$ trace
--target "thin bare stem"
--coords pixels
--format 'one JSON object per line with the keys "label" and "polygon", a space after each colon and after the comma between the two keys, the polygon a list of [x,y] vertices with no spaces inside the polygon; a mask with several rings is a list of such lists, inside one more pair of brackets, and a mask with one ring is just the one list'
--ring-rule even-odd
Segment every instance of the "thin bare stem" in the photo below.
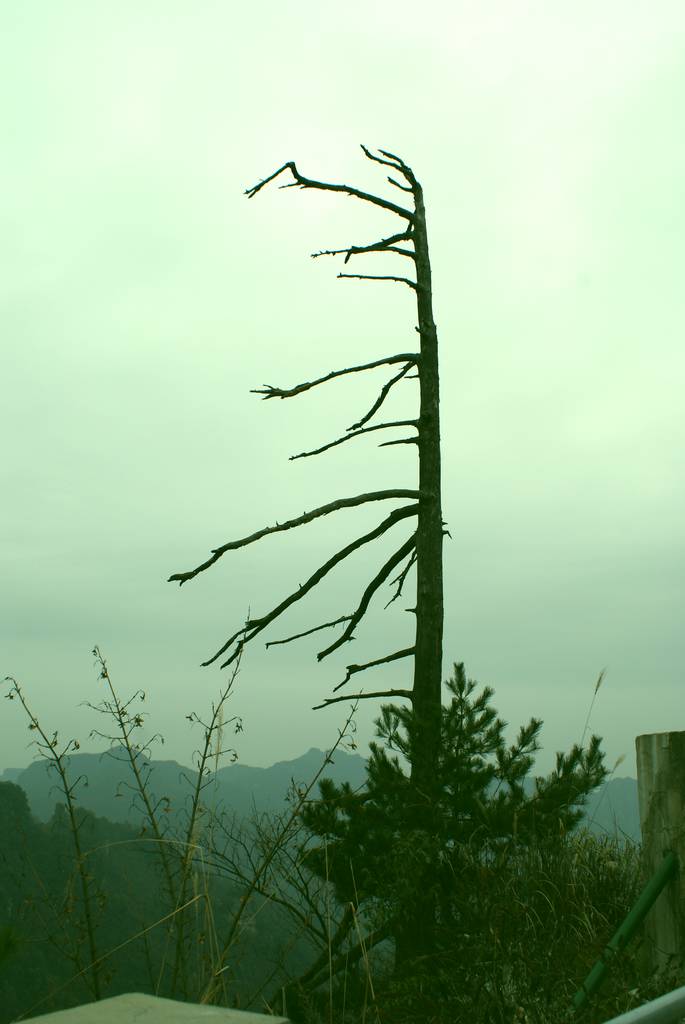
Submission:
{"label": "thin bare stem", "polygon": [[587,715],[580,743],[581,748],[584,741],[595,700],[604,679],[606,671],[606,667],[600,671],[594,690],[593,695]]}
{"label": "thin bare stem", "polygon": [[299,816],[300,810],[323,771],[332,760],[332,756],[341,741],[356,710],[356,705],[350,712],[344,729],[339,731],[339,737],[331,751],[326,755],[320,768],[306,788],[301,794],[276,841],[261,864],[246,892],[242,894],[238,911],[234,918],[227,938],[221,951],[218,964],[215,968],[213,979],[206,988],[200,1000],[202,1004],[208,1003],[213,999],[218,987],[216,980],[222,972],[226,956],[231,946],[239,924],[248,902],[261,879],[268,869],[279,849],[285,844],[293,824]]}
{"label": "thin bare stem", "polygon": [[76,822],[77,807],[73,793],[82,776],[69,786],[67,779],[67,767],[64,763],[64,758],[71,748],[78,750],[80,746],[78,740],[70,740],[60,754],[55,752],[58,744],[57,732],[49,739],[36,717],[31,711],[17,682],[13,677],[6,677],[13,685],[7,697],[12,700],[17,695],[30,720],[30,730],[38,732],[44,743],[35,743],[45,754],[50,762],[50,767],[55,767],[59,775],[65,800],[75,854],[76,868],[80,884],[88,945],[91,963],[78,973],[91,972],[92,988],[96,1001],[101,998],[100,962],[104,958],[96,956],[95,924],[92,907],[90,881],[92,876],[88,875],[85,868],[85,855],[82,848],[79,834],[84,818]]}

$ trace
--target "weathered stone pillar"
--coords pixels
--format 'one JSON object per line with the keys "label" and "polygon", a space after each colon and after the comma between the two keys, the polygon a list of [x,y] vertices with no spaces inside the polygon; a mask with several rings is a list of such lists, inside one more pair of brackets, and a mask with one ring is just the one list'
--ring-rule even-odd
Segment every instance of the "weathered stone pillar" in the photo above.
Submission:
{"label": "weathered stone pillar", "polygon": [[678,984],[685,984],[685,731],[640,735],[636,739],[638,791],[642,837],[642,858],[646,882],[653,875],[668,851],[673,851],[679,859],[679,870],[663,890],[645,919],[645,945],[643,963],[648,970],[664,967],[670,962],[676,972]]}

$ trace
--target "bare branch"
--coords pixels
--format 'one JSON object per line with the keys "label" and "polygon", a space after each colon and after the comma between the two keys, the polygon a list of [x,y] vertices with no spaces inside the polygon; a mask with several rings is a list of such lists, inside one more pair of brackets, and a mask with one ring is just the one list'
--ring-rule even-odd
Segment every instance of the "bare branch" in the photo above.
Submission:
{"label": "bare branch", "polygon": [[389,152],[379,148],[379,152],[390,159],[384,160],[372,154],[363,144],[361,147],[368,158],[381,164],[392,167],[400,172],[409,183],[410,188],[401,185],[397,185],[404,190],[414,192],[414,188],[418,187],[418,183],[411,168],[398,156]]}
{"label": "bare branch", "polygon": [[379,148],[379,152],[397,162],[398,168],[407,181],[413,186],[418,186],[418,183],[412,170],[400,157]]}
{"label": "bare branch", "polygon": [[415,252],[408,250],[397,248],[393,243],[403,240],[412,240],[413,236],[410,228],[406,232],[399,233],[366,246],[352,246],[338,250],[327,250],[311,254],[312,258],[317,258],[322,255],[334,255],[346,253],[344,263],[346,264],[352,255],[372,252],[377,251],[390,251],[400,253],[415,258]]}
{"label": "bare branch", "polygon": [[403,570],[391,583],[398,582],[398,587],[395,594],[385,606],[384,610],[388,608],[390,604],[394,602],[401,594],[404,583],[407,575],[417,558],[416,549],[414,549],[407,565]]}
{"label": "bare branch", "polygon": [[387,364],[391,364],[399,362],[408,362],[412,365],[417,365],[420,358],[420,353],[401,353],[396,355],[373,361],[369,363],[330,372],[325,376],[311,382],[305,382],[290,389],[283,389],[264,384],[262,389],[251,389],[250,393],[263,394],[265,399],[277,397],[283,399],[305,392],[311,388],[328,381],[336,377],[350,373],[359,372]]}
{"label": "bare branch", "polygon": [[356,430],[364,425],[375,413],[380,407],[384,401],[392,387],[396,383],[408,372],[412,364],[407,363],[399,373],[384,385],[378,397],[371,408],[361,420],[347,428],[349,432]]}
{"label": "bare branch", "polygon": [[392,179],[388,177],[388,180],[404,191],[409,191],[414,193],[416,189],[420,188],[413,172],[411,168],[398,156],[382,149],[378,149],[380,153],[389,158],[389,160],[384,160],[372,154],[367,148],[362,145],[361,147],[369,159],[384,165],[392,167],[398,170],[409,183],[409,187],[404,186]]}
{"label": "bare branch", "polygon": [[371,692],[372,693],[360,693],[352,695],[342,695],[339,697],[325,699],[323,703],[312,708],[313,711],[344,700],[355,699],[361,699],[388,696],[400,696],[405,697],[410,700],[413,700],[413,696],[412,691],[403,689],[391,689],[391,690]]}
{"label": "bare branch", "polygon": [[245,538],[227,543],[217,549],[213,549],[212,557],[194,569],[183,573],[176,573],[169,577],[167,582],[179,581],[180,585],[193,578],[216,562],[225,552],[246,546],[272,533],[284,531],[312,521],[317,518],[339,509],[361,505],[367,502],[392,498],[421,498],[420,491],[405,489],[395,489],[385,491],[371,492],[353,497],[340,499],[315,509],[308,513],[303,512],[302,516],[274,526],[265,528]]}
{"label": "bare branch", "polygon": [[376,280],[386,280],[395,281],[407,284],[411,288],[416,292],[418,287],[416,283],[407,278],[388,275],[370,275],[352,274],[340,273],[336,276],[339,278],[350,278]]}
{"label": "bare branch", "polygon": [[416,537],[414,533],[384,564],[365,590],[358,606],[353,614],[347,627],[338,639],[327,648],[317,654],[317,660],[320,661],[346,642],[352,640],[352,633],[354,628],[363,616],[373,595],[397,564],[412,550],[416,543]]}
{"label": "bare branch", "polygon": [[391,177],[389,175],[387,178],[388,182],[392,184],[398,188],[406,192],[413,192],[413,189],[411,187],[403,185]]}
{"label": "bare branch", "polygon": [[300,174],[297,169],[294,161],[289,161],[267,178],[245,191],[249,198],[253,198],[259,190],[275,178],[288,167],[296,181],[292,185],[280,187],[292,187],[299,186],[303,188],[311,188],[342,192],[386,209],[412,222],[415,216],[413,212],[391,202],[349,186],[326,183],[307,178]]}
{"label": "bare branch", "polygon": [[347,263],[351,255],[380,251],[383,252],[393,252],[415,258],[415,252],[394,246],[386,246],[370,245],[365,247],[359,247],[355,246],[338,250],[323,250],[310,254],[312,258],[317,258],[323,255],[336,255],[344,253],[348,254],[343,263]]}
{"label": "bare branch", "polygon": [[419,440],[416,436],[412,438],[406,438],[393,440],[379,444],[378,447],[382,447],[394,445],[399,444],[414,444],[418,445]]}
{"label": "bare branch", "polygon": [[337,439],[325,445],[318,449],[305,452],[289,457],[290,461],[319,454],[352,438],[377,430],[398,426],[413,426],[418,429],[419,423],[418,418],[414,420],[403,420],[384,423],[349,432],[344,436]]}
{"label": "bare branch", "polygon": [[311,576],[306,583],[301,585],[268,614],[260,618],[249,620],[242,629],[236,632],[211,659],[202,663],[203,667],[212,663],[228,649],[241,633],[246,633],[251,630],[250,634],[239,641],[234,652],[228,660],[221,664],[221,668],[225,668],[240,655],[244,646],[295,602],[301,599],[315,586],[340,562],[355,550],[380,536],[396,523],[412,515],[418,515],[419,504],[397,508],[380,524],[373,530],[349,544],[334,555]]}
{"label": "bare branch", "polygon": [[348,682],[352,675],[378,665],[386,663],[406,657],[415,655],[415,646],[401,650],[383,658],[377,659],[367,663],[359,665],[355,664],[347,666],[347,673],[345,679],[334,688],[334,693]]}
{"label": "bare branch", "polygon": [[351,255],[374,252],[392,252],[410,257],[415,260],[416,256],[414,251],[404,249],[400,247],[388,245],[389,246],[370,245],[365,247],[358,247],[354,246],[349,249],[319,251],[311,254],[311,258],[317,258],[322,255],[335,255],[344,253],[348,254],[343,263],[347,263]]}
{"label": "bare branch", "polygon": [[[371,160],[387,166],[393,167],[395,169],[402,171],[402,161],[397,157],[392,157],[392,163],[388,160],[384,160],[379,157],[372,154],[366,145],[360,144],[360,146],[367,157]],[[391,157],[391,154],[387,153],[380,149],[378,150],[386,156]]]}
{"label": "bare branch", "polygon": [[411,170],[402,159],[398,156],[389,152],[379,148],[379,152],[391,159],[397,162],[398,166],[411,174]]}
{"label": "bare branch", "polygon": [[267,648],[274,645],[284,644],[311,634],[325,628],[329,628],[344,621],[348,621],[352,616],[347,615],[339,617],[339,618],[312,628],[303,632],[291,636],[284,639],[268,642],[264,645]]}

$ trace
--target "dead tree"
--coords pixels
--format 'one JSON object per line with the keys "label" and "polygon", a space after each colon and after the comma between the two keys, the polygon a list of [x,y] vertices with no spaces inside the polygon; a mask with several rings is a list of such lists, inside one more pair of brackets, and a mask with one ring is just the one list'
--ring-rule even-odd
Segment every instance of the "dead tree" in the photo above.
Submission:
{"label": "dead tree", "polygon": [[[317,654],[319,662],[351,639],[373,596],[397,568],[403,568],[391,582],[398,585],[391,602],[400,596],[409,570],[416,565],[416,604],[409,610],[416,615],[415,643],[401,650],[382,655],[364,664],[348,664],[345,678],[334,688],[334,692],[346,685],[354,675],[383,664],[413,657],[413,688],[356,693],[326,699],[317,709],[341,700],[377,697],[402,697],[411,701],[417,727],[410,778],[414,809],[413,824],[417,829],[428,829],[440,739],[443,623],[442,547],[444,531],[441,502],[438,341],[432,308],[431,272],[423,191],[411,168],[399,157],[381,149],[378,157],[362,146],[366,157],[393,170],[388,182],[413,200],[413,209],[343,184],[326,183],[303,177],[292,160],[245,192],[250,198],[287,169],[295,181],[279,186],[341,192],[395,214],[404,222],[403,230],[370,244],[319,252],[312,256],[345,254],[345,265],[355,255],[374,252],[393,253],[413,263],[414,277],[341,273],[337,277],[400,282],[416,293],[419,351],[397,353],[360,365],[334,370],[319,378],[288,388],[266,385],[253,391],[266,399],[294,397],[338,377],[382,366],[399,367],[384,385],[372,407],[340,437],[319,448],[290,457],[307,458],[372,431],[407,427],[416,434],[383,442],[379,447],[397,444],[417,444],[419,464],[419,490],[398,488],[340,498],[302,515],[222,545],[197,567],[168,577],[182,585],[215,564],[225,553],[248,545],[269,534],[289,530],[336,511],[374,502],[407,499],[411,502],[396,508],[374,529],[337,551],[313,574],[266,614],[246,621],[203,665],[210,665],[226,654],[222,669],[238,659],[245,645],[268,627],[294,603],[304,598],[325,576],[354,551],[406,520],[415,521],[415,531],[395,549],[364,589],[357,607],[350,613],[292,636],[265,644],[285,643],[320,630],[346,623],[338,638]],[[417,905],[406,908],[406,922],[396,935],[398,962],[431,950],[436,909],[417,887]],[[420,405],[418,418],[367,425],[382,405],[393,386],[414,370],[419,383]]]}

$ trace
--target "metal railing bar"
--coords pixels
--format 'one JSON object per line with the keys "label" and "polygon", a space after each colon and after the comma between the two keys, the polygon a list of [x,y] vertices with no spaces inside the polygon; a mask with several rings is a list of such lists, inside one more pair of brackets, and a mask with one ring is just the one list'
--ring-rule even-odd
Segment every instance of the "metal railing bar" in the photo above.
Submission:
{"label": "metal railing bar", "polygon": [[633,936],[665,886],[676,874],[679,868],[678,858],[673,851],[668,851],[657,870],[644,888],[633,907],[602,953],[573,999],[573,1009],[576,1013],[586,1006],[590,998],[602,983],[612,960],[622,951]]}
{"label": "metal railing bar", "polygon": [[642,1006],[636,1008],[606,1022],[604,1024],[675,1024],[685,1016],[685,985]]}

